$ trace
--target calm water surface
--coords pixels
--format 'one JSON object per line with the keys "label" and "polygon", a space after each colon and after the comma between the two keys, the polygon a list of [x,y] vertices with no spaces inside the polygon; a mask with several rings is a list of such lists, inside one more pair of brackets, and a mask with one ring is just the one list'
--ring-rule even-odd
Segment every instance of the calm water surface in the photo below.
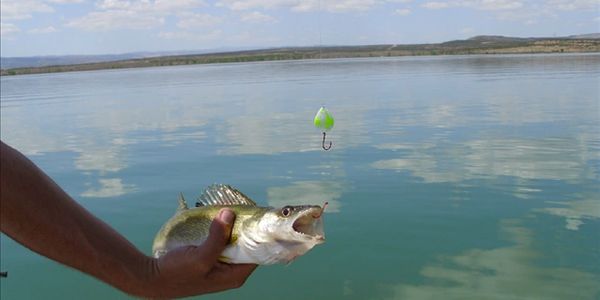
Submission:
{"label": "calm water surface", "polygon": [[[242,289],[205,297],[216,299],[600,299],[600,54],[570,55],[466,56],[276,62],[173,67],[6,77],[1,78],[1,139],[24,152],[80,203],[114,227],[149,255],[155,232],[174,212],[179,191],[192,200],[210,183],[229,183],[264,205],[330,202],[331,208],[325,217],[327,241],[288,266],[260,267]],[[107,285],[37,255],[1,235],[1,269],[9,271],[9,278],[0,280],[2,299],[94,299],[129,298]],[[320,149],[321,133],[312,126],[312,118],[321,105],[326,105],[337,119],[329,136],[334,143],[331,152]]]}

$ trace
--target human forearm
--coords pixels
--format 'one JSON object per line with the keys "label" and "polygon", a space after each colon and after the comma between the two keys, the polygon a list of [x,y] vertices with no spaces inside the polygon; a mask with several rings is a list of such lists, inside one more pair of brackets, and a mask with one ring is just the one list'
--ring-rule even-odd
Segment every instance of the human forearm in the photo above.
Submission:
{"label": "human forearm", "polygon": [[36,252],[67,265],[92,275],[129,293],[139,294],[152,271],[153,260],[144,255],[123,237],[87,211],[73,200],[52,180],[23,155],[2,142],[1,149],[0,221],[2,232]]}

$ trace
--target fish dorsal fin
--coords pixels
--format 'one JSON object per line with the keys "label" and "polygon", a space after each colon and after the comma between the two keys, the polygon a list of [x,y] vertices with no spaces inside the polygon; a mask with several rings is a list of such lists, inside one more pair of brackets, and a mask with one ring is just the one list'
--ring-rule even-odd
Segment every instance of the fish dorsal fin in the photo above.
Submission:
{"label": "fish dorsal fin", "polygon": [[177,211],[181,211],[189,209],[188,208],[187,204],[182,193],[180,192],[178,201],[179,203],[179,205]]}
{"label": "fish dorsal fin", "polygon": [[199,198],[199,202],[195,206],[214,205],[239,205],[256,206],[256,203],[248,197],[236,189],[228,185],[218,184],[214,184],[209,186]]}

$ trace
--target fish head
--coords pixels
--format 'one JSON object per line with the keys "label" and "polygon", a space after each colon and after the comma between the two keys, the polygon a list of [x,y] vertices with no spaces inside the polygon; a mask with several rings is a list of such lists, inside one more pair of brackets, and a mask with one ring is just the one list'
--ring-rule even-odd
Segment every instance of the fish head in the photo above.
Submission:
{"label": "fish head", "polygon": [[270,210],[265,214],[261,223],[261,227],[275,240],[280,243],[295,244],[305,244],[311,248],[315,245],[323,243],[325,240],[323,226],[323,214],[327,201],[323,206],[313,205],[286,206],[279,208],[274,208]]}

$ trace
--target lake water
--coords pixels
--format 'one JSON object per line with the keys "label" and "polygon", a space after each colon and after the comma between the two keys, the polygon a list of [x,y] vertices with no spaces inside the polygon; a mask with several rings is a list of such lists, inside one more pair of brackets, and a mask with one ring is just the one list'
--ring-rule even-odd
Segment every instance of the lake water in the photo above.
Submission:
{"label": "lake water", "polygon": [[[1,78],[1,139],[25,153],[85,207],[117,229],[148,255],[155,232],[174,212],[179,191],[192,200],[210,183],[232,184],[260,204],[275,206],[300,203],[331,204],[324,219],[327,241],[289,265],[261,266],[241,289],[205,297],[215,299],[600,299],[600,54],[571,55],[457,56],[350,59],[183,66],[22,76]],[[2,234],[1,239],[1,269],[9,272],[9,277],[0,281],[2,299],[92,299],[129,298],[111,287],[33,253]],[[334,143],[330,151],[321,150],[321,134],[311,122],[320,105],[328,107],[337,121],[327,137]]]}

